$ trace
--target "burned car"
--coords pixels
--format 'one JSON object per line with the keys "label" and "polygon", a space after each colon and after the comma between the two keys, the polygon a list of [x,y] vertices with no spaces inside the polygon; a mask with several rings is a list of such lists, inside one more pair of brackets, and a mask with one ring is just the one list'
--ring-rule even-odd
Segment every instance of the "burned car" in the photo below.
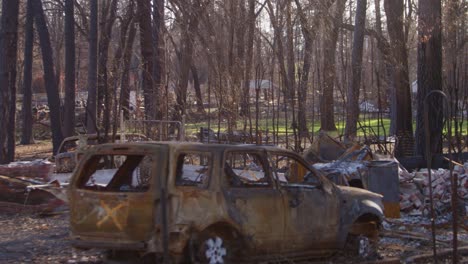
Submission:
{"label": "burned car", "polygon": [[357,188],[337,186],[308,165],[300,156],[292,152],[271,146],[203,144],[199,143],[152,142],[145,143],[105,144],[92,147],[84,155],[74,173],[68,191],[71,215],[70,220],[72,245],[81,248],[102,248],[117,251],[131,250],[140,254],[170,258],[175,262],[219,263],[237,263],[247,256],[250,261],[281,258],[292,259],[307,256],[324,256],[343,248],[350,237],[376,238],[383,217],[381,195]]}
{"label": "burned car", "polygon": [[[59,147],[58,152],[54,157],[56,165],[55,171],[58,173],[69,173],[73,171],[86,149],[93,145],[100,144],[103,140],[103,134],[99,138],[97,134],[83,134],[85,135],[74,136],[68,137],[64,139]],[[123,136],[120,134],[116,134],[115,139],[117,142],[121,140],[129,141],[131,142],[146,141],[148,140],[146,136],[141,134],[135,133],[130,133]]]}

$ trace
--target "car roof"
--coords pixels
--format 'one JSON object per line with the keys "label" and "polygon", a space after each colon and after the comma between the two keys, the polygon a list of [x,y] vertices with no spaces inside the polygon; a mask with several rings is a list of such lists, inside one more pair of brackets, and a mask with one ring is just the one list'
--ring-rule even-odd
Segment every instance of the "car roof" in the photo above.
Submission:
{"label": "car roof", "polygon": [[213,150],[218,151],[242,149],[245,150],[257,150],[261,149],[269,151],[284,151],[292,153],[292,151],[281,148],[277,146],[267,145],[243,144],[223,144],[211,143],[209,144],[197,142],[166,141],[146,141],[144,142],[136,142],[114,143],[107,143],[99,145],[93,146],[94,149],[98,151],[101,149],[109,150],[113,148],[135,148],[147,146],[166,146],[172,149],[185,148],[191,148],[201,150]]}

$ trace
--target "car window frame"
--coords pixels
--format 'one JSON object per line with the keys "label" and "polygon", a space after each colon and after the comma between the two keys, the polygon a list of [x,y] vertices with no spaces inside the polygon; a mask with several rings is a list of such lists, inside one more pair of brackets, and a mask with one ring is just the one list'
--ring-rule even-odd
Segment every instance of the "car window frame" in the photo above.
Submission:
{"label": "car window frame", "polygon": [[[186,149],[182,149],[174,153],[174,161],[173,186],[176,188],[194,188],[198,189],[203,190],[209,189],[212,183],[214,176],[214,156],[212,151],[208,150]],[[177,184],[178,176],[177,174],[179,170],[178,165],[179,167],[178,161],[179,157],[183,154],[206,154],[208,161],[208,180],[204,182],[204,184],[185,185],[181,185]],[[184,164],[182,163],[182,169]]]}
{"label": "car window frame", "polygon": [[[122,193],[126,194],[131,193],[144,193],[153,192],[154,188],[154,183],[156,175],[155,172],[157,168],[156,166],[156,162],[152,162],[150,166],[149,171],[151,178],[148,184],[148,188],[143,191],[124,191],[108,190],[101,188],[91,189],[93,188],[86,188],[86,184],[97,170],[90,174],[86,171],[89,169],[89,162],[93,162],[95,158],[99,157],[108,156],[142,156],[141,160],[138,164],[133,171],[142,164],[144,157],[150,157],[154,160],[157,160],[158,156],[152,153],[148,153],[142,152],[143,153],[135,152],[122,153],[120,152],[109,152],[105,151],[103,152],[99,152],[88,154],[83,157],[85,160],[80,166],[77,174],[80,176],[73,179],[69,185],[78,190],[82,191],[86,191],[96,193],[102,192],[103,193]],[[108,186],[113,180],[116,175],[114,174],[111,179],[104,188],[108,188]]]}
{"label": "car window frame", "polygon": [[[267,151],[267,156],[271,172],[277,184],[278,188],[290,187],[291,188],[297,188],[304,187],[308,189],[314,189],[318,188],[324,184],[322,178],[318,172],[303,159],[299,156],[297,156],[291,153],[276,150]],[[287,182],[286,184],[282,184],[278,176],[277,172],[272,165],[275,165],[273,160],[273,156],[286,156],[292,159],[294,159],[307,169],[307,170],[311,172],[313,177],[317,178],[317,182],[316,184],[304,182],[300,183],[291,183]]]}
{"label": "car window frame", "polygon": [[[238,189],[246,190],[251,189],[260,188],[264,190],[274,190],[278,189],[276,180],[272,175],[269,161],[265,154],[267,154],[265,150],[249,149],[228,149],[224,151],[224,153],[221,162],[221,166],[220,173],[222,176],[222,180],[227,188],[232,189]],[[262,164],[261,165],[269,184],[265,186],[257,185],[253,185],[249,187],[235,186],[231,185],[227,178],[225,170],[226,163],[228,159],[228,155],[231,153],[244,153],[248,154],[257,155],[259,159]]]}

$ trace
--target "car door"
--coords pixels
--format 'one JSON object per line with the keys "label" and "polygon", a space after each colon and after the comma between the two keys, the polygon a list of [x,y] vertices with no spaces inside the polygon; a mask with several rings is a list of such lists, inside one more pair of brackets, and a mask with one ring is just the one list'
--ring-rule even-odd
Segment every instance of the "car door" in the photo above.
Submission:
{"label": "car door", "polygon": [[155,177],[159,176],[160,172],[165,171],[165,161],[159,153],[165,153],[159,146],[134,148],[116,144],[101,148],[95,153],[88,155],[77,170],[71,183],[69,198],[71,215],[70,220],[72,233],[76,236],[81,236],[100,240],[130,242],[134,243],[149,240],[153,231],[154,203],[156,190],[154,185]]}
{"label": "car door", "polygon": [[250,244],[251,248],[255,250],[254,254],[262,255],[267,254],[275,254],[279,253],[280,246],[283,240],[284,226],[284,219],[282,194],[276,187],[270,173],[267,160],[264,151],[254,151],[227,151],[224,156],[223,164],[224,180],[223,186],[228,213],[231,219],[239,225],[243,235]]}
{"label": "car door", "polygon": [[276,152],[269,155],[272,168],[282,194],[285,217],[285,241],[283,245],[283,250],[291,252],[310,250],[316,250],[321,251],[336,247],[339,225],[339,201],[334,186],[311,170],[302,159],[288,152]]}

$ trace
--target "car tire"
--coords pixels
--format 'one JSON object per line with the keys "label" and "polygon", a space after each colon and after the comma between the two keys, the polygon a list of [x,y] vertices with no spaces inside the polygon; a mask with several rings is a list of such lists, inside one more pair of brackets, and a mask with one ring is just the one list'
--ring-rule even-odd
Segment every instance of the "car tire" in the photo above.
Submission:
{"label": "car tire", "polygon": [[238,261],[240,257],[242,252],[242,248],[240,243],[240,239],[220,233],[212,232],[201,233],[197,238],[190,242],[191,252],[190,257],[191,263],[210,264],[214,264],[239,263]]}

